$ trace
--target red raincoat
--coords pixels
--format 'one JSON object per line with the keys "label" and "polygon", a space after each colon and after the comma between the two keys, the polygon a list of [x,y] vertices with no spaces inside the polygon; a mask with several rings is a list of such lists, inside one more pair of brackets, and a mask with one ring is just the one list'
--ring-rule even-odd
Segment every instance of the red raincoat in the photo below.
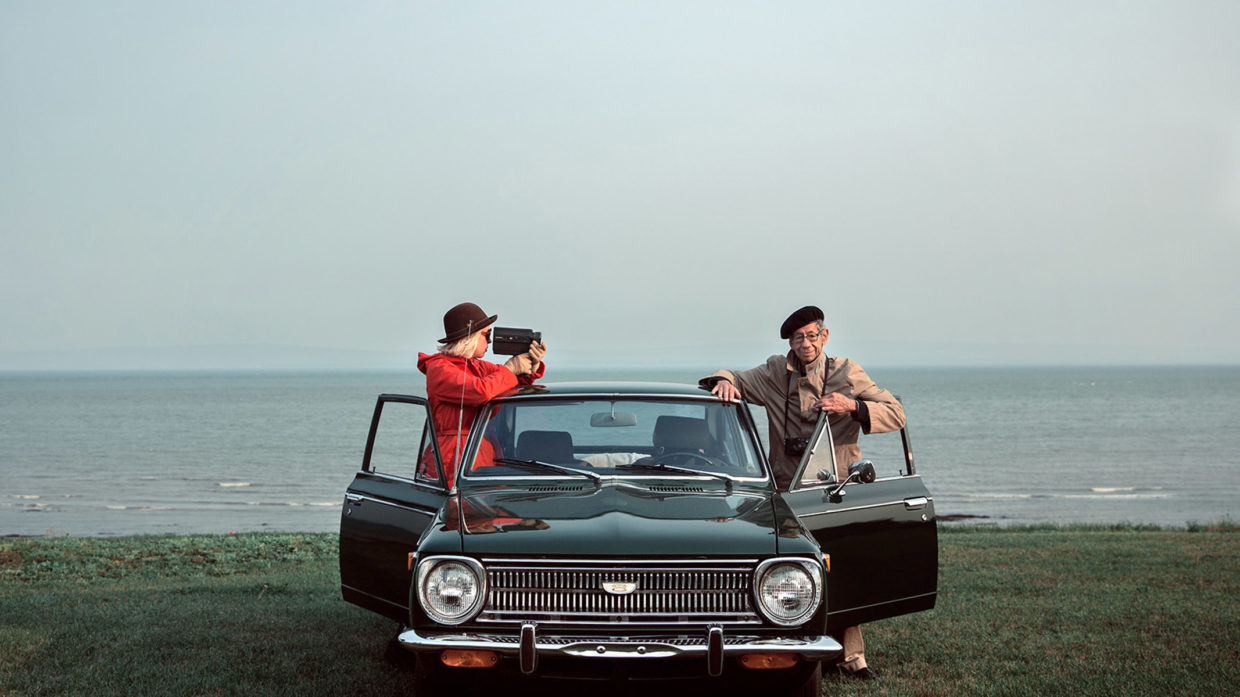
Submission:
{"label": "red raincoat", "polygon": [[[420,353],[417,366],[427,377],[426,389],[435,430],[450,487],[454,481],[457,461],[458,432],[460,446],[464,446],[478,407],[489,400],[519,385],[531,384],[545,373],[545,363],[540,363],[534,373],[517,377],[506,366],[479,359],[469,359],[450,356],[441,353],[431,354]],[[496,456],[491,442],[484,438],[474,461],[480,465],[490,464]],[[423,458],[424,471],[432,477],[437,476],[432,455],[425,454]]]}

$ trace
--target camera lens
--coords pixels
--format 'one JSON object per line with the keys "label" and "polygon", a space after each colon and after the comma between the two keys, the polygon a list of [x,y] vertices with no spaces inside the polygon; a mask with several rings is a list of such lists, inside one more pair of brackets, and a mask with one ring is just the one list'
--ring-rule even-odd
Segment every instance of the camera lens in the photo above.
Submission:
{"label": "camera lens", "polygon": [[787,455],[797,456],[803,454],[807,447],[808,443],[808,439],[802,438],[785,438],[784,448]]}

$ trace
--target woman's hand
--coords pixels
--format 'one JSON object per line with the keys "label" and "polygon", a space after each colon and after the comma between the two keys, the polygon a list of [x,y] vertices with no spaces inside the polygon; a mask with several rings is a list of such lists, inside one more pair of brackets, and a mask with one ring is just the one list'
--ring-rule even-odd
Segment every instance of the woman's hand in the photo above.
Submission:
{"label": "woman's hand", "polygon": [[533,368],[534,370],[541,363],[546,353],[546,344],[538,341],[533,341],[530,345],[529,351],[527,352],[531,359]]}
{"label": "woman's hand", "polygon": [[546,347],[545,343],[531,342],[530,349],[526,353],[515,355],[508,359],[504,365],[510,369],[515,375],[520,376],[536,372],[542,360],[546,353]]}

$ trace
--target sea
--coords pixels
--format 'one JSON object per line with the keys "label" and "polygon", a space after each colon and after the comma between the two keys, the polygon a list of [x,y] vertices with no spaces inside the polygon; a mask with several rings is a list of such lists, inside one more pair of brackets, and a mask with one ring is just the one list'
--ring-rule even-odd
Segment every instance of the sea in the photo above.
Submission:
{"label": "sea", "polygon": [[[338,529],[343,494],[360,465],[376,397],[381,393],[425,394],[422,375],[413,371],[382,373],[203,372],[0,373],[0,536],[108,536],[285,531],[330,532]],[[941,524],[1150,524],[1171,527],[1238,521],[1240,506],[1240,367],[1066,367],[886,368],[866,366],[874,380],[902,398],[908,417],[908,434],[915,467],[932,494]],[[544,381],[629,380],[693,383],[714,368],[564,369],[552,368]],[[903,446],[897,435],[863,435],[860,445],[883,477],[904,468]],[[752,407],[756,419],[765,424],[764,409]]]}

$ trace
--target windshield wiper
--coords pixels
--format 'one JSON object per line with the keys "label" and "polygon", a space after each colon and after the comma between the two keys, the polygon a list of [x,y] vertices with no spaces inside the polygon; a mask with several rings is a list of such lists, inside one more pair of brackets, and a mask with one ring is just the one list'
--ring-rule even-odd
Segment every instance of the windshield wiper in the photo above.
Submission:
{"label": "windshield wiper", "polygon": [[633,463],[627,464],[616,465],[614,469],[620,469],[653,471],[678,474],[704,476],[720,479],[726,483],[728,491],[731,491],[733,481],[731,477],[721,474],[667,465],[662,463]]}
{"label": "windshield wiper", "polygon": [[521,467],[543,471],[550,471],[564,474],[585,476],[593,480],[595,484],[601,484],[601,477],[593,472],[555,464],[534,460],[524,460],[512,458],[496,458],[493,462],[503,465]]}

